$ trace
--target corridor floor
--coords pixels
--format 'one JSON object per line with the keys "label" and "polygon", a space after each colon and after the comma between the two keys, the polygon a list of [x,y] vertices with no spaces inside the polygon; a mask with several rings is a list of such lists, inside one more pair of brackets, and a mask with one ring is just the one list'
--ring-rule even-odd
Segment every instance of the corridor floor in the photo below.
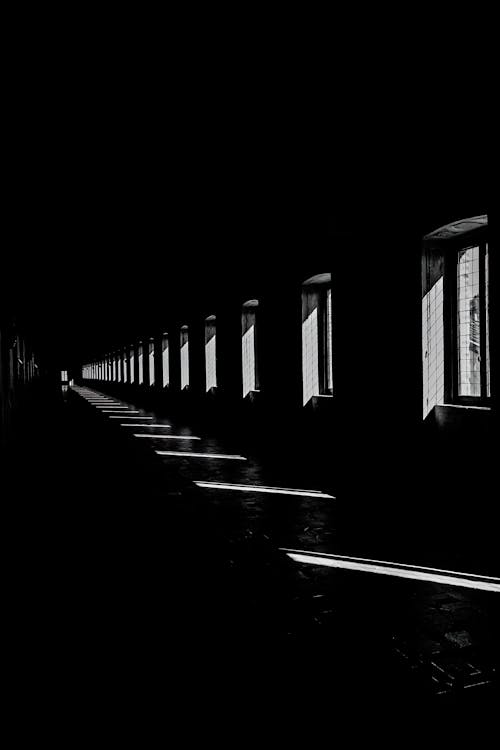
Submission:
{"label": "corridor floor", "polygon": [[[22,594],[40,627],[33,634],[29,617],[18,623],[41,674],[56,663],[60,681],[69,685],[77,671],[80,684],[92,684],[96,692],[134,691],[156,702],[175,683],[176,696],[211,707],[222,705],[233,717],[248,710],[248,700],[257,701],[256,712],[284,710],[327,723],[342,703],[374,703],[438,707],[485,706],[497,699],[500,579],[490,570],[445,569],[427,557],[405,560],[380,543],[367,549],[342,519],[342,499],[324,476],[292,461],[272,463],[250,453],[240,441],[197,432],[187,423],[163,417],[92,388],[76,387],[67,393],[55,421],[61,434],[57,447],[38,442],[39,466],[22,478],[29,501],[15,519],[19,565],[29,567],[22,579],[31,581]],[[52,488],[50,496],[40,496],[40,486]],[[19,479],[21,466],[12,467]]]}
{"label": "corridor floor", "polygon": [[[367,671],[352,687],[364,691],[363,681],[381,682],[380,673],[370,671],[369,663],[382,661],[394,681],[390,691],[400,691],[402,683],[413,694],[447,701],[492,692],[496,685],[496,644],[491,627],[500,587],[500,579],[488,572],[465,574],[438,572],[429,560],[397,560],[393,566],[380,548],[377,558],[360,555],[362,551],[354,546],[351,534],[338,533],[338,502],[324,477],[312,474],[296,462],[288,465],[267,463],[249,455],[227,439],[195,434],[188,424],[165,419],[92,389],[74,389],[96,414],[96,430],[103,421],[123,439],[135,444],[165,471],[165,481],[159,472],[159,493],[168,485],[167,473],[175,472],[180,499],[187,494],[196,496],[196,504],[205,503],[214,542],[222,553],[220,563],[244,599],[245,618],[258,619],[261,630],[272,630],[285,642],[339,642],[339,629],[344,640],[347,631],[357,631],[355,663],[362,654]],[[455,576],[460,577],[463,585],[454,585]]]}

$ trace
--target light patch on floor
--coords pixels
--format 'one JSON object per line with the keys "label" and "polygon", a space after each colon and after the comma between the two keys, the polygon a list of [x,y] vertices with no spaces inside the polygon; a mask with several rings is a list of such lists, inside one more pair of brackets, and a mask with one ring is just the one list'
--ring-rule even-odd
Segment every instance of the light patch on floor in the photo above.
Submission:
{"label": "light patch on floor", "polygon": [[284,548],[279,548],[293,560],[300,563],[372,573],[380,575],[390,576],[463,587],[495,592],[500,592],[500,578],[417,566],[391,562],[317,553],[300,550],[292,550]]}
{"label": "light patch on floor", "polygon": [[320,491],[286,488],[252,485],[243,485],[239,484],[223,483],[201,481],[195,483],[198,487],[209,489],[230,490],[234,491],[251,492],[274,494],[282,494],[294,496],[299,496],[330,499],[335,499],[335,497]]}
{"label": "light patch on floor", "polygon": [[198,453],[182,451],[158,451],[157,449],[156,453],[160,455],[182,457],[190,457],[208,459],[237,460],[244,461],[248,460],[244,457],[239,455],[215,454],[205,453]]}
{"label": "light patch on floor", "polygon": [[148,438],[157,440],[161,439],[184,440],[200,440],[201,438],[194,436],[170,435],[141,434],[134,434],[133,437],[144,438]]}

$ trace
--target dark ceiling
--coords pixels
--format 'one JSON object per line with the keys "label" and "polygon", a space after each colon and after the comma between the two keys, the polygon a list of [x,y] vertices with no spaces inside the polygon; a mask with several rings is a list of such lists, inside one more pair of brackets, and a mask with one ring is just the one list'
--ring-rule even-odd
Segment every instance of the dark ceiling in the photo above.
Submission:
{"label": "dark ceiling", "polygon": [[457,137],[439,116],[423,127],[419,98],[405,102],[373,90],[344,99],[337,89],[317,97],[300,77],[286,83],[273,77],[254,82],[248,72],[242,78],[222,59],[216,69],[175,59],[151,76],[129,61],[80,47],[75,54],[68,39],[61,54],[45,48],[42,58],[17,58],[13,63],[9,183],[5,209],[11,229],[5,255],[5,299],[34,339],[76,362],[170,312],[204,304],[204,300],[239,284],[255,285],[274,267],[284,272],[310,253],[329,259],[336,238],[359,232],[389,233],[398,214],[431,222],[448,205],[450,221],[472,193],[479,214],[485,211],[481,167],[485,162],[484,143],[476,143],[475,160],[456,159]]}

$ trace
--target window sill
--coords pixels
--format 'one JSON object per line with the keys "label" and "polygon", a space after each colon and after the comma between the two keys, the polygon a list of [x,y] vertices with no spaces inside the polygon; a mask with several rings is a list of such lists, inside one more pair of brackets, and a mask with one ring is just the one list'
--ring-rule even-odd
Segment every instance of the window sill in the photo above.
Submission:
{"label": "window sill", "polygon": [[434,420],[439,429],[460,429],[468,427],[469,430],[474,424],[474,429],[482,425],[486,425],[492,419],[492,410],[490,407],[455,404],[442,404],[434,406]]}
{"label": "window sill", "polygon": [[456,404],[444,403],[442,404],[437,404],[435,408],[457,409],[474,410],[487,411],[487,412],[491,411],[491,407],[487,406],[479,406],[464,404]]}

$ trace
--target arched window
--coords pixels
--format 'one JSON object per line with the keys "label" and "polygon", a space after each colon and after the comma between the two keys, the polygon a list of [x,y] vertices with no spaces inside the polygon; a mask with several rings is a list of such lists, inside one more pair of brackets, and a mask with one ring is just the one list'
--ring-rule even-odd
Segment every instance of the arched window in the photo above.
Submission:
{"label": "arched window", "polygon": [[143,351],[144,347],[141,341],[138,346],[138,385],[142,385],[144,380],[143,375]]}
{"label": "arched window", "polygon": [[205,319],[205,352],[206,374],[206,392],[217,386],[216,359],[216,315],[211,315]]}
{"label": "arched window", "polygon": [[181,326],[180,335],[180,353],[181,375],[181,390],[189,386],[189,330],[187,325]]}
{"label": "arched window", "polygon": [[134,383],[135,376],[134,369],[134,347],[130,345],[129,350],[129,369],[130,381],[129,379],[130,385]]}
{"label": "arched window", "polygon": [[243,397],[246,397],[250,392],[259,390],[258,367],[256,337],[257,314],[259,302],[255,298],[244,303],[242,309],[242,375]]}
{"label": "arched window", "polygon": [[155,347],[154,340],[152,337],[149,341],[149,385],[153,386],[155,382]]}
{"label": "arched window", "polygon": [[473,404],[487,404],[491,395],[489,339],[489,277],[488,224],[487,215],[457,221],[439,228],[424,237],[422,309],[423,417],[427,416],[434,406],[444,403]]}
{"label": "arched window", "polygon": [[169,385],[169,346],[168,333],[164,332],[162,339],[162,383],[164,388]]}
{"label": "arched window", "polygon": [[123,382],[125,383],[128,381],[127,372],[127,354],[126,349],[123,349],[121,353],[122,363]]}
{"label": "arched window", "polygon": [[332,326],[331,273],[324,273],[311,277],[304,282],[302,288],[302,364],[303,386],[303,404],[305,405],[315,396],[333,394]]}

